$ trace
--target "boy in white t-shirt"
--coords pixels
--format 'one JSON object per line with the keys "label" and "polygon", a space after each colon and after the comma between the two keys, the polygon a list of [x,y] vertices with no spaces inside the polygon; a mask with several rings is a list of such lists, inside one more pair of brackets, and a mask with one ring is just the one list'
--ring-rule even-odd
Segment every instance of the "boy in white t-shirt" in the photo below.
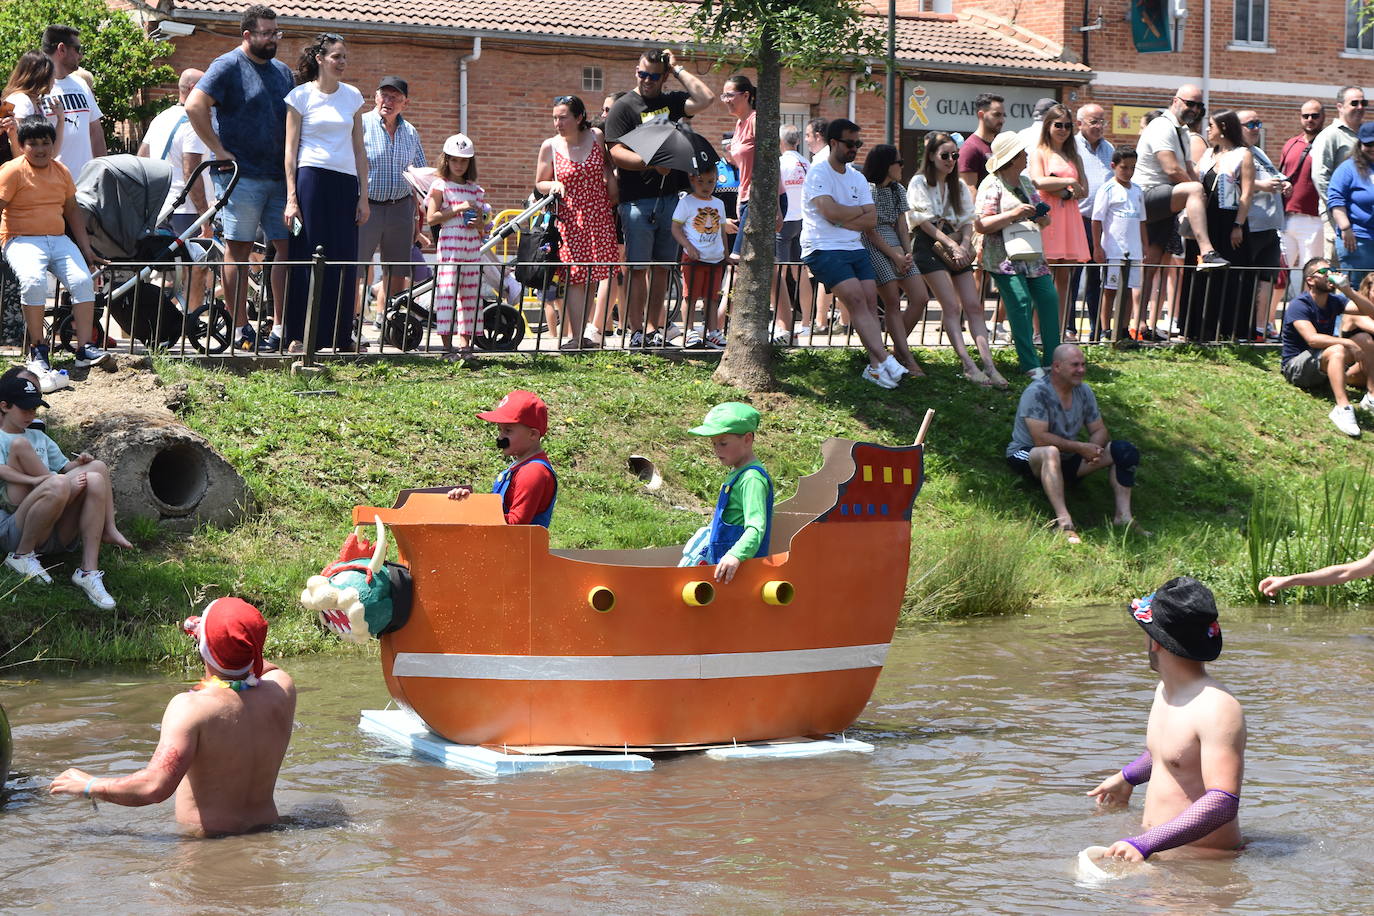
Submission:
{"label": "boy in white t-shirt", "polygon": [[[1147,242],[1143,190],[1132,182],[1138,155],[1133,148],[1124,146],[1114,150],[1112,160],[1113,180],[1103,183],[1095,197],[1092,212],[1094,260],[1105,265],[1099,322],[1099,326],[1104,336],[1111,332],[1113,340],[1125,340],[1131,315],[1135,315],[1136,327],[1128,332],[1131,338],[1144,341],[1146,333],[1153,334],[1152,328],[1142,328],[1143,315],[1140,304],[1141,262]],[[1120,321],[1112,317],[1117,292],[1125,281]]]}
{"label": "boy in white t-shirt", "polygon": [[[714,196],[717,174],[714,166],[690,176],[691,192],[680,199],[672,217],[672,235],[682,249],[683,275],[683,297],[689,308],[685,321],[688,327],[683,346],[689,348],[711,347],[722,348],[726,345],[719,314],[720,289],[725,267],[724,233],[739,231],[735,221],[728,219],[723,202]],[[705,335],[693,327],[691,319],[698,301],[703,301]]]}

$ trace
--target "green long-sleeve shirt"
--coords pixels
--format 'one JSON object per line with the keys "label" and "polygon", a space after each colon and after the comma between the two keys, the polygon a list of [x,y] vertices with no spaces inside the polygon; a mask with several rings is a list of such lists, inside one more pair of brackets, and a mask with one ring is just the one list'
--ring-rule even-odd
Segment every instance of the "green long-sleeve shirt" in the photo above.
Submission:
{"label": "green long-sleeve shirt", "polygon": [[727,553],[741,560],[754,557],[761,543],[768,526],[768,500],[770,485],[760,473],[741,473],[730,490],[721,519],[727,524],[744,526],[745,531]]}

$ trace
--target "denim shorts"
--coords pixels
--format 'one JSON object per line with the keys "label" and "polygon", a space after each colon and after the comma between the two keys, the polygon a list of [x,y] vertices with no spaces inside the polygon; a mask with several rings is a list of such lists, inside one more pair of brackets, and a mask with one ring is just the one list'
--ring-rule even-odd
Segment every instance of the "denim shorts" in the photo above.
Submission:
{"label": "denim shorts", "polygon": [[94,301],[93,281],[81,252],[69,237],[61,236],[22,236],[11,239],[4,247],[4,255],[19,282],[23,305],[43,307],[47,300],[47,272],[56,276],[75,304]]}
{"label": "denim shorts", "polygon": [[801,260],[800,236],[802,228],[802,220],[786,221],[782,224],[782,231],[775,234],[775,261],[779,263],[796,262]]}
{"label": "denim shorts", "polygon": [[801,258],[814,277],[832,293],[837,285],[851,279],[876,282],[876,278],[867,249],[861,248],[854,250],[816,250]]}
{"label": "denim shorts", "polygon": [[745,232],[749,210],[749,202],[738,203],[738,231],[734,238],[731,254],[741,257],[744,242]]}
{"label": "denim shorts", "polygon": [[[278,180],[245,177],[241,176],[220,215],[224,239],[236,242],[252,242],[257,240],[259,227],[268,241],[287,239],[288,233],[284,221],[284,209],[286,202],[286,183],[284,178]],[[212,170],[211,175],[217,197],[222,197],[229,180],[229,174]]]}
{"label": "denim shorts", "polygon": [[647,262],[677,262],[679,255],[679,247],[672,235],[672,217],[679,199],[675,194],[624,202],[619,205],[619,213],[625,241],[625,260],[632,265]]}

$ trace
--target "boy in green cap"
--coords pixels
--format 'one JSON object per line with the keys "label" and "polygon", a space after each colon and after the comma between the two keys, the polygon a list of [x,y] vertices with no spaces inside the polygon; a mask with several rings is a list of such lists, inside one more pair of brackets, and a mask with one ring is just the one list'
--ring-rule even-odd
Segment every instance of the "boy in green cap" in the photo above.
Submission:
{"label": "boy in green cap", "polygon": [[754,437],[761,417],[753,407],[740,402],[726,402],[711,408],[701,425],[690,430],[691,434],[710,438],[714,454],[720,462],[733,470],[722,486],[710,525],[699,529],[684,549],[680,566],[715,565],[714,579],[725,584],[732,580],[742,560],[768,555],[774,495],[772,480],[753,454]]}

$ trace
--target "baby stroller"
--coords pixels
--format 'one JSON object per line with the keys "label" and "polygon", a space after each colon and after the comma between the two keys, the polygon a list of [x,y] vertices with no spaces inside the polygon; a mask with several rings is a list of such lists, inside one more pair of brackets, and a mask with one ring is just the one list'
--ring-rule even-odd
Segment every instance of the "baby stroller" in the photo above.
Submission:
{"label": "baby stroller", "polygon": [[[483,312],[483,331],[473,339],[477,348],[488,351],[514,351],[524,338],[524,322],[517,308],[503,301],[505,273],[491,250],[518,229],[517,223],[542,210],[553,198],[548,196],[494,231],[478,250],[478,261],[481,265],[481,283],[479,295]],[[388,345],[404,350],[416,349],[423,343],[425,332],[430,325],[435,281],[429,278],[388,299],[384,316],[382,335]],[[405,178],[412,187],[421,206],[434,178],[434,169],[406,169]]]}
{"label": "baby stroller", "polygon": [[[233,339],[232,316],[221,302],[213,300],[185,310],[162,282],[148,282],[156,264],[164,271],[170,262],[192,262],[204,258],[203,249],[188,242],[224,208],[238,181],[237,162],[203,161],[188,177],[184,188],[175,199],[167,201],[172,179],[171,167],[163,161],[122,154],[93,159],[82,170],[77,183],[76,204],[85,212],[92,250],[112,264],[106,271],[105,291],[97,294],[97,316],[104,309],[135,338],[149,347],[169,347],[185,337],[198,352],[214,354],[228,349]],[[184,201],[208,168],[229,172],[231,178],[223,194],[179,236],[160,228]],[[53,314],[53,331],[64,347],[74,343],[70,315]]]}

